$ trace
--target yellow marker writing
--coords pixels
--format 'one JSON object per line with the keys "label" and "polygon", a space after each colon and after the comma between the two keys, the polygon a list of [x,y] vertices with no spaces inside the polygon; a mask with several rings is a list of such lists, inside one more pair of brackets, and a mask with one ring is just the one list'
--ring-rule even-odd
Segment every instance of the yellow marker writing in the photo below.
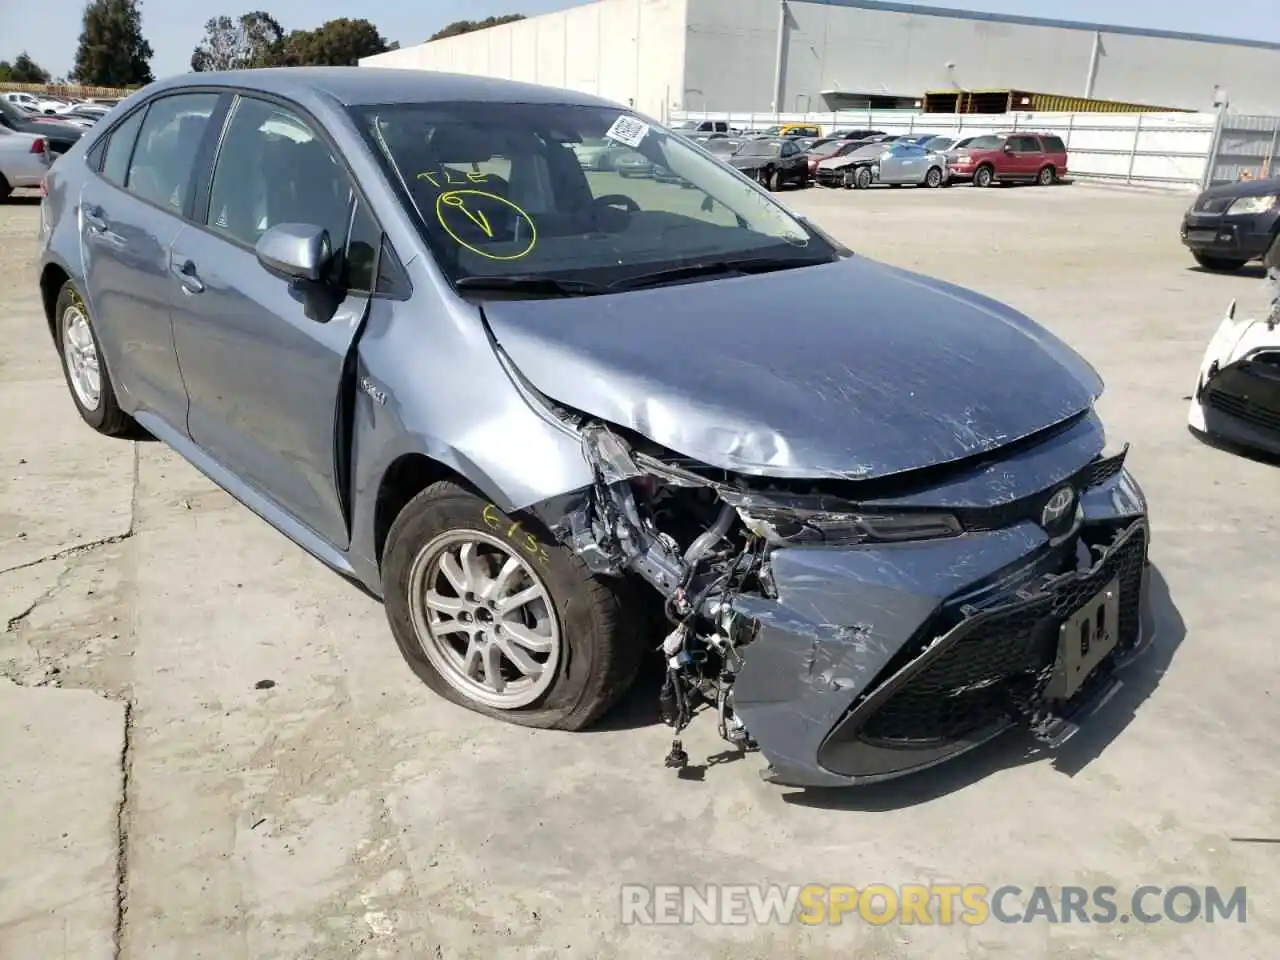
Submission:
{"label": "yellow marker writing", "polygon": [[[459,246],[488,259],[503,261],[517,260],[525,256],[535,247],[537,240],[537,231],[533,220],[529,214],[513,201],[496,194],[478,190],[464,189],[443,192],[437,197],[435,208],[438,221],[446,232]],[[460,212],[492,238],[494,231],[488,217],[480,211],[467,208],[466,197],[475,197],[489,202],[503,205],[510,208],[527,229],[528,238],[523,248],[511,254],[500,255],[481,249],[461,238],[451,222],[458,223],[456,213]]]}
{"label": "yellow marker writing", "polygon": [[488,219],[483,212],[478,210],[474,211],[468,209],[462,196],[455,192],[442,195],[441,199],[444,203],[461,211],[489,237],[493,238],[493,229]]}

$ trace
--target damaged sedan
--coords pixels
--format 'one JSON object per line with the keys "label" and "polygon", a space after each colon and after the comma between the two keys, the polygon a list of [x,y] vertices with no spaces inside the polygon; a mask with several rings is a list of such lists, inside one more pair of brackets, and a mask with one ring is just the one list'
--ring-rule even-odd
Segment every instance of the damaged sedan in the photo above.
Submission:
{"label": "damaged sedan", "polygon": [[[1089,363],[1029,319],[983,295],[860,257],[778,203],[759,184],[636,112],[591,96],[495,80],[416,71],[303,68],[189,75],[158,82],[131,97],[51,171],[42,208],[41,296],[74,404],[87,425],[112,436],[143,427],[307,551],[384,601],[392,633],[407,663],[433,691],[474,711],[523,725],[574,730],[590,726],[622,698],[649,656],[665,673],[659,704],[674,737],[666,763],[687,763],[680,731],[706,713],[732,745],[762,755],[765,778],[787,785],[851,785],[902,775],[954,757],[1017,724],[1057,744],[1119,686],[1118,671],[1145,645],[1148,530],[1145,499],[1094,410],[1103,385]],[[574,148],[607,140],[678,176],[680,186],[582,169]]]}

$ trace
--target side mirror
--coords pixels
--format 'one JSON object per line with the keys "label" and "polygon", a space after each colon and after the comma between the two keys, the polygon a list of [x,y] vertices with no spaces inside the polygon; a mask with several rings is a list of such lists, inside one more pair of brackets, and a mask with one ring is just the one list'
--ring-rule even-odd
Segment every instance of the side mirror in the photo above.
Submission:
{"label": "side mirror", "polygon": [[268,229],[256,244],[255,251],[259,263],[269,272],[284,279],[315,282],[320,280],[333,255],[330,239],[326,229],[311,224],[293,223],[282,223]]}
{"label": "side mirror", "polygon": [[1015,151],[1012,146],[1008,144],[1005,144],[1002,149],[1005,154],[1011,154]]}

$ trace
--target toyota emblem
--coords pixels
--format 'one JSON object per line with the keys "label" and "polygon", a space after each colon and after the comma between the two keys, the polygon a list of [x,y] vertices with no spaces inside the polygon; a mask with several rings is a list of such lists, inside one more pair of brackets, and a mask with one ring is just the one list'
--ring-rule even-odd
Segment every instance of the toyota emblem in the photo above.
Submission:
{"label": "toyota emblem", "polygon": [[1056,526],[1069,512],[1075,503],[1075,494],[1071,487],[1062,487],[1051,496],[1044,507],[1041,516],[1041,526],[1047,529]]}

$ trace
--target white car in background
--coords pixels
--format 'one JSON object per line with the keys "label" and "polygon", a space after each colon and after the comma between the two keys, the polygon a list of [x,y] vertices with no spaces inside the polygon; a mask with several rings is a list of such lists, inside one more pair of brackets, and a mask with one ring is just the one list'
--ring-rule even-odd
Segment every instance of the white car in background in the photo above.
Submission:
{"label": "white car in background", "polygon": [[1195,434],[1276,457],[1280,455],[1280,291],[1273,291],[1274,298],[1270,314],[1264,317],[1237,314],[1235,300],[1231,303],[1203,356],[1187,416],[1188,425]]}
{"label": "white car in background", "polygon": [[7,198],[13,189],[25,187],[39,187],[52,164],[53,156],[44,137],[34,134],[14,131],[0,126],[0,200]]}

